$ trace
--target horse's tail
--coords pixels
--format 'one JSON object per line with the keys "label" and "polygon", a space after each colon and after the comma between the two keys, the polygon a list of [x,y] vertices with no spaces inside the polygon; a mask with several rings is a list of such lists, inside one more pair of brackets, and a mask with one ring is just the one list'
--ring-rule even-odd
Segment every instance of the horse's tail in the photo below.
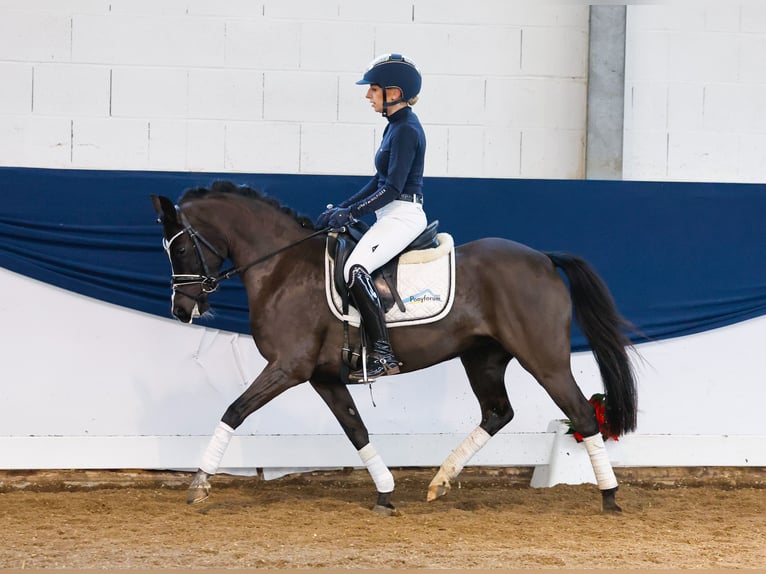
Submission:
{"label": "horse's tail", "polygon": [[556,267],[562,269],[568,278],[575,316],[595,356],[603,381],[606,398],[606,421],[610,435],[621,435],[635,430],[637,422],[637,394],[633,369],[626,351],[633,345],[625,332],[637,330],[633,325],[621,316],[606,285],[586,261],[576,256],[560,253],[546,253]]}

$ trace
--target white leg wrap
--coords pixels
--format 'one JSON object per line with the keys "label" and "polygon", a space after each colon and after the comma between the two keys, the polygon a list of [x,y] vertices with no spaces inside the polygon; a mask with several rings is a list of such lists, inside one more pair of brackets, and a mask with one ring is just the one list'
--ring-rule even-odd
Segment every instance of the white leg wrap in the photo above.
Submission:
{"label": "white leg wrap", "polygon": [[376,486],[378,492],[383,493],[393,492],[394,488],[394,480],[393,476],[372,444],[368,443],[367,445],[358,451],[360,457],[367,468]]}
{"label": "white leg wrap", "polygon": [[458,476],[468,461],[488,442],[491,437],[482,427],[476,427],[456,449],[452,451],[445,461],[442,464],[440,470],[450,481]]}
{"label": "white leg wrap", "polygon": [[199,468],[209,475],[213,475],[217,473],[220,463],[229,443],[234,431],[230,426],[223,422],[219,422],[210,441],[204,454]]}
{"label": "white leg wrap", "polygon": [[596,477],[598,488],[601,490],[607,490],[617,487],[618,483],[608,456],[604,442],[601,433],[583,439],[587,451]]}

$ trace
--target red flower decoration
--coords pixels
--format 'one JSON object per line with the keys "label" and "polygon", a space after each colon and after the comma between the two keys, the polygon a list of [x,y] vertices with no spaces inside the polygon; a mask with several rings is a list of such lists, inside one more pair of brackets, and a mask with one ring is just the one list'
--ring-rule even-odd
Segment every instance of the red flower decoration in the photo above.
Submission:
{"label": "red flower decoration", "polygon": [[[614,434],[609,434],[608,427],[606,420],[606,396],[600,392],[592,395],[589,401],[593,406],[600,431],[604,440],[611,438],[616,441],[618,440],[618,436]],[[572,434],[577,442],[583,442],[583,436],[578,432],[574,428],[570,420],[565,421],[569,428],[567,434]]]}

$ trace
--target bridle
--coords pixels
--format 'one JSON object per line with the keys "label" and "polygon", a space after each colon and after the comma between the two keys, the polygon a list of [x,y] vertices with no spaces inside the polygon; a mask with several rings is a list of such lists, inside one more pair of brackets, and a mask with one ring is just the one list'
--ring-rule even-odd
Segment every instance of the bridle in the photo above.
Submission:
{"label": "bridle", "polygon": [[[206,258],[203,246],[223,262],[227,258],[217,250],[213,244],[209,241],[193,227],[186,216],[181,210],[180,206],[175,206],[184,227],[169,239],[163,238],[163,247],[171,262],[171,285],[172,289],[196,301],[200,299],[185,292],[180,288],[190,285],[200,285],[202,292],[207,295],[217,291],[221,282],[245,271],[250,268],[271,258],[284,251],[316,236],[325,233],[332,228],[326,227],[257,259],[247,264],[214,274],[211,271]],[[173,242],[185,233],[191,240],[202,268],[202,274],[178,274],[174,272],[170,250]]]}

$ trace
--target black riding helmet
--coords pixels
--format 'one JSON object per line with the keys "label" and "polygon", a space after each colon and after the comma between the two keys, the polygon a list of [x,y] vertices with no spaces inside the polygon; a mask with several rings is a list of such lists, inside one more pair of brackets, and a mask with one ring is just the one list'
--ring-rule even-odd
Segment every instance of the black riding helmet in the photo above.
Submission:
{"label": "black riding helmet", "polygon": [[[383,99],[383,115],[385,116],[388,107],[402,102],[408,102],[419,95],[422,83],[422,77],[414,62],[400,54],[385,54],[372,61],[362,79],[355,83],[361,85],[378,85],[384,88]],[[398,88],[402,94],[401,98],[390,102],[386,101],[385,88]]]}

